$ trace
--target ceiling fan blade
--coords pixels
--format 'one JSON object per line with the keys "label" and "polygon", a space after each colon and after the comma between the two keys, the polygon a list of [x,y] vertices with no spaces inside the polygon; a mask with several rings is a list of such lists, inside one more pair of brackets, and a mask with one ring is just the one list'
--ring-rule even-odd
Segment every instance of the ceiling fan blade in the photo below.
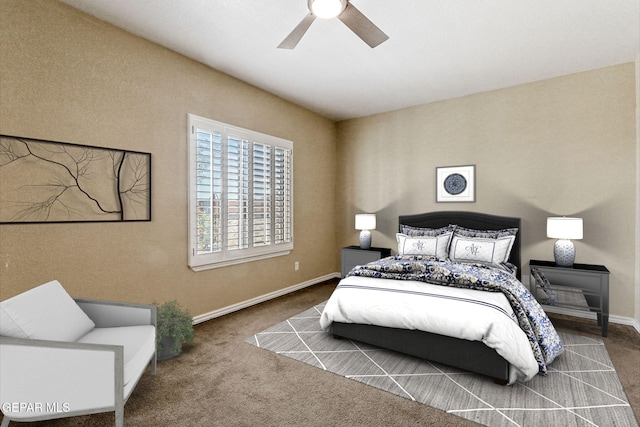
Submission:
{"label": "ceiling fan blade", "polygon": [[372,48],[377,46],[388,39],[389,37],[374,24],[364,15],[350,3],[348,1],[346,8],[338,17],[341,21],[366,43]]}
{"label": "ceiling fan blade", "polygon": [[294,29],[278,46],[278,48],[287,49],[293,49],[299,42],[315,19],[316,18],[313,14],[309,13],[302,20]]}

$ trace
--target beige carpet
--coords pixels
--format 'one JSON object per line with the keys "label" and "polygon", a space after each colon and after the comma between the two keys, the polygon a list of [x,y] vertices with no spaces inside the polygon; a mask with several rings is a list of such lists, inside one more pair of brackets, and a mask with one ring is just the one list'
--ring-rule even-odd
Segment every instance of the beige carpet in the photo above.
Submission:
{"label": "beige carpet", "polygon": [[322,303],[273,326],[247,339],[248,343],[321,369],[433,407],[486,426],[504,427],[588,425],[630,427],[638,426],[630,406],[602,340],[563,332],[559,333],[565,345],[565,352],[550,365],[548,376],[537,376],[533,380],[508,386],[496,385],[490,378],[346,339],[337,340],[320,329],[319,318],[326,303]]}
{"label": "beige carpet", "polygon": [[[125,423],[126,427],[175,426],[449,426],[475,426],[479,424],[337,375],[331,375],[319,369],[247,344],[244,339],[328,299],[338,281],[331,281],[219,318],[197,325],[195,343],[177,358],[159,362],[157,376],[144,375],[125,407]],[[609,337],[601,339],[596,321],[554,318],[559,330],[603,340],[637,418],[640,414],[640,336],[632,327],[610,324]],[[52,422],[10,424],[17,427],[114,426],[113,412],[65,419]]]}

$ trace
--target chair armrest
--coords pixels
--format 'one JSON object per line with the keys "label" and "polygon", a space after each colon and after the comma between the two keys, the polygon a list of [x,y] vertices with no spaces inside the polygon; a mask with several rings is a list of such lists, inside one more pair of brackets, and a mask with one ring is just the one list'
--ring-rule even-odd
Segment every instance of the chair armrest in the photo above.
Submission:
{"label": "chair armrest", "polygon": [[99,328],[128,326],[147,325],[152,325],[156,326],[156,306],[151,304],[139,304],[80,298],[74,298],[76,302],[80,307]]}
{"label": "chair armrest", "polygon": [[[45,418],[49,415],[56,417],[95,412],[95,408],[114,408],[118,402],[122,402],[124,382],[123,351],[122,346],[23,339],[0,336],[0,398],[3,413],[11,418],[24,420]],[[22,402],[30,402],[36,406],[30,408],[21,408],[17,406]]]}

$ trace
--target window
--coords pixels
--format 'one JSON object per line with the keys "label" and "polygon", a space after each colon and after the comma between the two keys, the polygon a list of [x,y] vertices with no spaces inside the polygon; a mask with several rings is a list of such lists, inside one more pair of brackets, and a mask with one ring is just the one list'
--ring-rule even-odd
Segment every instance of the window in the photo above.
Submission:
{"label": "window", "polygon": [[196,271],[288,254],[293,248],[293,193],[292,170],[293,143],[289,141],[192,115],[189,116],[189,266]]}

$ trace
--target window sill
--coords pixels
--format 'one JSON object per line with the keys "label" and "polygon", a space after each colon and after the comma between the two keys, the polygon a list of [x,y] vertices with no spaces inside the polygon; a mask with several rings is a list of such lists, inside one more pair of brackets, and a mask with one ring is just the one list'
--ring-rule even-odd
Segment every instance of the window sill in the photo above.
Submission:
{"label": "window sill", "polygon": [[190,265],[191,271],[198,272],[218,268],[241,264],[249,262],[267,259],[290,254],[291,250],[287,249],[282,251],[274,252],[251,256],[244,257],[236,259],[223,260],[213,263],[198,265]]}

